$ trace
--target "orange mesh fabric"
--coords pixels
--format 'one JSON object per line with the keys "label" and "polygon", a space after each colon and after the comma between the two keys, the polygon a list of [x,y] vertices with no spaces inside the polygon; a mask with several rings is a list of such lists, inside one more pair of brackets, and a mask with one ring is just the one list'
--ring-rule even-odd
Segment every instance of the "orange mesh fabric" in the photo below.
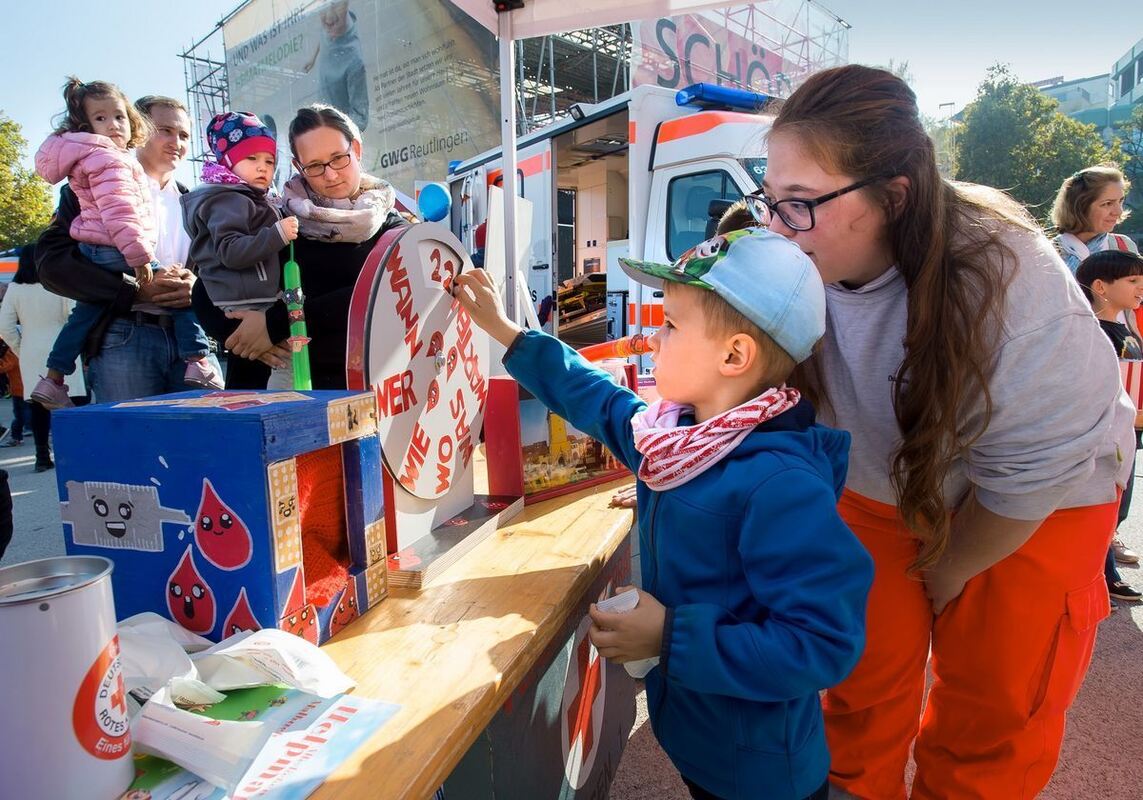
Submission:
{"label": "orange mesh fabric", "polygon": [[299,508],[302,532],[304,570],[306,586],[306,601],[320,608],[331,603],[347,582],[349,561],[344,500],[344,485],[340,446],[331,446],[326,448],[301,455],[296,458]]}

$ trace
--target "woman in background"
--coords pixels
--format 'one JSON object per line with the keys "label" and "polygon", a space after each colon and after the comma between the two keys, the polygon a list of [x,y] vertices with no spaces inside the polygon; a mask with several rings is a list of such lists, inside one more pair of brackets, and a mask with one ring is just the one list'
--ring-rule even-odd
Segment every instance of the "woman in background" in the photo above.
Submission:
{"label": "woman in background", "polygon": [[1063,182],[1053,203],[1051,219],[1058,232],[1054,241],[1072,274],[1090,254],[1109,249],[1138,252],[1136,243],[1126,235],[1113,233],[1114,228],[1127,218],[1129,212],[1124,210],[1124,200],[1130,188],[1122,172],[1114,166],[1104,164],[1078,171]]}
{"label": "woman in background", "polygon": [[[39,282],[34,260],[34,245],[25,245],[20,252],[17,272],[0,306],[0,336],[20,358],[20,371],[25,393],[39,381],[38,368],[46,362],[55,340],[70,314],[74,301],[48,292]],[[36,448],[35,472],[42,472],[54,467],[50,449],[50,411],[24,395]],[[69,379],[68,386],[74,402],[85,403],[87,392],[82,366],[77,358],[76,369]]]}

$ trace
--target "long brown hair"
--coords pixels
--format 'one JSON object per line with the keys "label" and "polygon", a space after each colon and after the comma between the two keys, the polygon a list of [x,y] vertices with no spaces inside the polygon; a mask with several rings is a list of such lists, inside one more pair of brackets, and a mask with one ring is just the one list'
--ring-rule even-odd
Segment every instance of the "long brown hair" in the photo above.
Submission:
{"label": "long brown hair", "polygon": [[[944,181],[938,173],[933,144],[922,127],[915,96],[906,83],[888,71],[853,65],[815,73],[781,107],[771,130],[789,136],[825,169],[857,179],[881,175],[904,176],[909,182],[905,203],[893,205],[883,180],[861,190],[884,210],[888,223],[886,235],[908,290],[905,354],[894,383],[893,407],[902,438],[892,457],[891,478],[902,520],[922,542],[912,570],[933,566],[947,546],[950,528],[943,485],[952,463],[988,425],[992,409],[989,382],[1014,255],[998,237],[1012,223],[1034,231],[1034,224],[1016,203],[998,191]],[[820,406],[830,408],[817,358],[812,358],[796,371],[793,382]],[[983,405],[983,423],[970,423],[978,397]]]}
{"label": "long brown hair", "polygon": [[131,127],[130,135],[126,145],[127,149],[143,145],[151,135],[152,127],[149,122],[136,108],[119,87],[112,83],[101,81],[84,82],[74,76],[69,76],[62,88],[66,108],[59,120],[55,131],[56,135],[68,132],[92,132],[84,105],[86,99],[116,98],[122,102]]}

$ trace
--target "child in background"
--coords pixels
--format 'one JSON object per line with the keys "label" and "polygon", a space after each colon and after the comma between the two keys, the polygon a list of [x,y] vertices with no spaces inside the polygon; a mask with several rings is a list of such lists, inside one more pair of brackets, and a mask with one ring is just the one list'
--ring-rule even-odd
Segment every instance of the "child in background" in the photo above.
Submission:
{"label": "child in background", "polygon": [[750,210],[745,199],[740,199],[727,208],[721,217],[716,228],[716,235],[701,243],[695,247],[695,256],[699,258],[706,258],[712,256],[727,245],[727,238],[725,234],[736,231],[761,227]]}
{"label": "child in background", "polygon": [[784,383],[796,364],[808,357],[825,328],[825,291],[814,264],[794,245],[763,230],[727,233],[727,245],[705,259],[688,252],[672,266],[619,260],[630,277],[664,291],[664,323],[650,339],[660,400],[650,406],[546,333],[522,330],[506,318],[491,279],[480,269],[456,277],[454,296],[475,322],[508,349],[503,361],[509,372],[547,407],[602,442],[637,475],[641,565],[644,584],[634,611],[607,614],[592,606],[591,639],[601,655],[618,663],[659,657],[645,678],[653,730],[695,798],[827,798],[829,761],[818,691],[844,679],[863,651],[866,600],[873,573],[870,558],[835,509],[846,476],[849,434],[816,425],[812,406]]}
{"label": "child in background", "polygon": [[[66,177],[80,204],[80,212],[69,229],[84,255],[94,263],[112,272],[133,272],[137,281],[145,285],[162,265],[154,259],[155,231],[149,186],[143,168],[128,150],[146,141],[151,128],[116,85],[101,81],[84,83],[72,76],[63,88],[66,110],[63,122],[40,148],[35,157],[37,173],[52,185]],[[64,379],[73,372],[87,335],[106,309],[100,305],[78,302],[57,338],[47,363],[47,375],[36,384],[29,398],[50,409],[72,406]],[[174,310],[172,319],[181,357],[186,361],[185,383],[211,388],[222,388],[222,382],[206,358],[210,346],[191,309]]]}
{"label": "child in background", "polygon": [[732,231],[758,227],[766,227],[757,222],[745,199],[740,199],[727,208],[721,217],[716,229],[716,233],[721,236]]}
{"label": "child in background", "polygon": [[[1100,325],[1108,336],[1120,360],[1143,361],[1143,346],[1121,319],[1124,314],[1133,315],[1143,299],[1143,257],[1130,251],[1104,250],[1089,256],[1080,263],[1076,272],[1076,278],[1092,306]],[[1115,563],[1115,553],[1112,547],[1106,558],[1104,572],[1113,606],[1116,600],[1131,601],[1143,601],[1143,593],[1123,581]],[[1117,526],[1127,519],[1132,497],[1135,475],[1133,468],[1120,500]],[[1136,414],[1135,425],[1138,450],[1141,429],[1143,425],[1143,410]]]}
{"label": "child in background", "polygon": [[[236,317],[245,311],[263,311],[273,305],[279,296],[281,277],[279,251],[298,236],[298,217],[282,217],[267,198],[276,166],[276,141],[267,127],[253,113],[232,111],[216,115],[208,125],[205,137],[218,163],[206,163],[202,174],[203,184],[181,198],[185,228],[191,238],[190,255],[213,305]],[[291,369],[275,369],[270,379],[270,388],[292,388]]]}
{"label": "child in background", "polygon": [[24,398],[25,389],[21,376],[19,359],[17,354],[0,338],[0,373],[7,378],[13,413],[13,419],[10,427],[5,435],[0,435],[0,447],[17,447],[22,445],[24,429],[28,426],[27,411]]}

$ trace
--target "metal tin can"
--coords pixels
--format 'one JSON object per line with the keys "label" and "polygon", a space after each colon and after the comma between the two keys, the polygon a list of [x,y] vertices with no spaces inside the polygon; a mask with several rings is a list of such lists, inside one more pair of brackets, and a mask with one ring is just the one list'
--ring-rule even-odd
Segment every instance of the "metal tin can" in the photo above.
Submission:
{"label": "metal tin can", "polygon": [[126,791],[134,776],[128,715],[111,586],[112,561],[98,556],[67,556],[27,562],[0,569],[0,705],[9,724],[8,744],[0,749],[0,770],[6,796],[19,797],[112,799]]}

